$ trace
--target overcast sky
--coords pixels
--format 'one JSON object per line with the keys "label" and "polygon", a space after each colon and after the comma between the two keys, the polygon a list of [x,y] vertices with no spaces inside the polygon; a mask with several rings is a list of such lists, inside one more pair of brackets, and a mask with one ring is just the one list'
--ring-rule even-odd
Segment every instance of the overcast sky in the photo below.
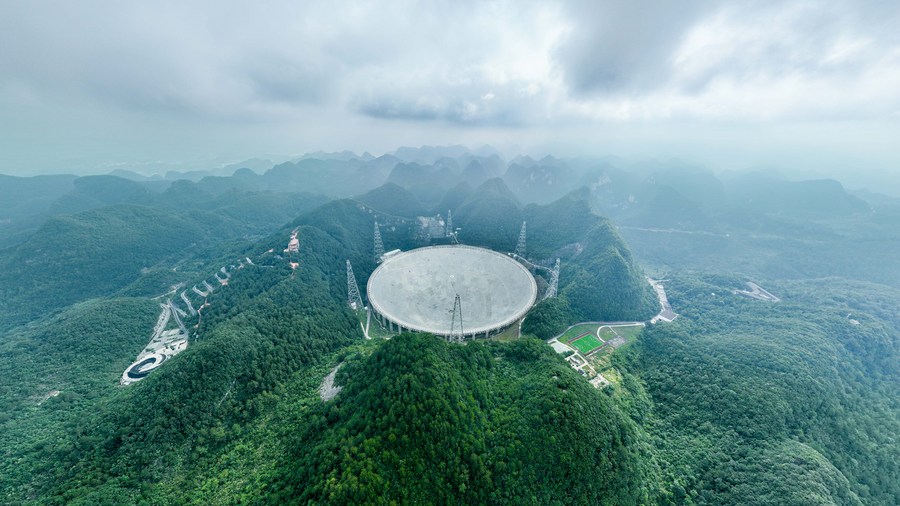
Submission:
{"label": "overcast sky", "polygon": [[439,144],[491,145],[512,152],[684,158],[724,170],[762,164],[812,169],[830,167],[900,172],[900,1],[671,1],[465,2],[461,1],[335,2],[260,1],[240,2],[11,1],[0,2],[0,174],[102,169],[116,164],[149,161],[204,163],[265,155],[348,149],[377,155],[402,145]]}

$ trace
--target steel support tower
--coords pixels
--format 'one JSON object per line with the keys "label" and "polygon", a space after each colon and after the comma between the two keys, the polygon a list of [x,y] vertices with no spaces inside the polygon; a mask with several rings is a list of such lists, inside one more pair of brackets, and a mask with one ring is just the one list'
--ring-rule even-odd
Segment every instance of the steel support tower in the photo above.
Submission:
{"label": "steel support tower", "polygon": [[[461,343],[464,339],[463,324],[463,320],[461,306],[461,300],[459,294],[456,294],[452,311],[452,319],[450,333],[447,339],[451,342]],[[459,321],[457,327],[457,316]]]}
{"label": "steel support tower", "polygon": [[519,257],[526,258],[526,223],[527,222],[523,221],[521,228],[519,237],[515,252]]}
{"label": "steel support tower", "polygon": [[346,262],[347,277],[348,305],[355,310],[362,309],[364,306],[361,297],[357,282],[354,275],[349,258]]}
{"label": "steel support tower", "polygon": [[561,259],[557,258],[553,269],[551,275],[551,279],[550,284],[546,293],[544,299],[553,297],[557,297],[559,277],[560,267],[560,260]]}
{"label": "steel support tower", "polygon": [[382,257],[385,252],[379,227],[377,221],[376,221],[374,225],[374,257],[376,262],[380,262]]}

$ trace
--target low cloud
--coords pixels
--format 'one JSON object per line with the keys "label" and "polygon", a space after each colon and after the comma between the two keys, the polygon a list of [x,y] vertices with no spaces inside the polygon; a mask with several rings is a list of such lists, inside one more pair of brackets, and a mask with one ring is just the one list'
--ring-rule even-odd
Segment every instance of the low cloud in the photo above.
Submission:
{"label": "low cloud", "polygon": [[572,24],[571,30],[561,42],[555,54],[565,77],[566,87],[575,98],[593,95],[638,95],[664,86],[668,83],[672,69],[671,58],[692,27],[709,13],[710,2],[657,2],[649,0],[637,0],[626,2],[599,2],[588,0],[574,0],[566,3],[566,11]]}
{"label": "low cloud", "polygon": [[452,85],[441,79],[427,79],[421,82],[411,83],[402,88],[379,82],[369,90],[359,94],[352,102],[355,110],[370,117],[401,120],[442,121],[464,125],[523,127],[541,120],[535,116],[541,113],[545,99],[538,84],[521,81],[498,84],[487,77],[465,79]]}

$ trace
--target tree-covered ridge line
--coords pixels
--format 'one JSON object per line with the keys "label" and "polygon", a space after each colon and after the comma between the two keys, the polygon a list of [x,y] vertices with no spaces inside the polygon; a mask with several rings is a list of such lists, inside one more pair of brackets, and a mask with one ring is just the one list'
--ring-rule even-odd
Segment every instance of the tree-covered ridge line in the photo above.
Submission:
{"label": "tree-covered ridge line", "polygon": [[[126,171],[104,176],[41,176],[33,178],[2,177],[0,208],[0,249],[5,236],[13,246],[30,237],[39,225],[52,217],[121,204],[136,204],[182,214],[199,212],[247,232],[264,225],[280,224],[304,210],[324,202],[325,198],[298,192],[310,192],[339,197],[351,197],[391,187],[401,191],[402,208],[419,216],[459,208],[480,185],[500,181],[507,190],[496,192],[526,204],[550,204],[574,191],[587,191],[593,209],[623,227],[627,239],[654,250],[643,258],[693,267],[712,265],[725,272],[737,260],[744,271],[776,277],[785,276],[815,277],[838,271],[877,282],[897,283],[892,273],[881,272],[863,263],[841,262],[860,241],[866,242],[869,254],[888,261],[896,245],[896,233],[885,234],[885,225],[896,219],[900,206],[895,199],[864,191],[848,192],[837,180],[791,181],[770,172],[715,174],[707,169],[671,160],[635,163],[622,160],[562,159],[551,157],[535,160],[523,155],[510,160],[462,149],[446,151],[446,157],[421,156],[408,149],[409,159],[389,154],[379,158],[319,153],[279,165],[260,175],[246,168],[178,174],[151,181]],[[647,238],[641,230],[677,230],[692,234],[712,234],[704,238],[669,234],[675,244],[660,244],[659,238]],[[841,251],[816,255],[816,236],[835,240]],[[772,254],[779,255],[786,266],[764,260]],[[265,171],[259,160],[249,160],[250,167]],[[776,248],[764,238],[781,237]],[[32,220],[20,231],[15,223]],[[318,200],[310,207],[300,202]]]}
{"label": "tree-covered ridge line", "polygon": [[[326,201],[323,197],[310,195],[233,193],[204,199],[190,192],[184,195],[171,194],[157,202],[122,203],[50,217],[23,242],[0,252],[0,330],[22,324],[45,312],[54,312],[76,302],[129,289],[127,295],[150,294],[140,284],[152,281],[151,275],[168,284],[153,285],[152,291],[176,283],[181,277],[172,274],[172,269],[203,272],[207,261],[221,257],[221,250],[232,248],[236,241],[245,244],[251,235],[267,234],[277,229],[287,220]],[[173,185],[172,191],[191,182]]]}
{"label": "tree-covered ridge line", "polygon": [[[637,504],[654,496],[653,471],[641,457],[640,433],[610,404],[564,365],[539,341],[525,340],[507,344],[474,342],[460,348],[430,336],[402,335],[380,346],[362,366],[348,365],[344,389],[333,404],[325,405],[324,418],[338,417],[336,426],[311,427],[313,452],[297,451],[311,472],[300,469],[291,473],[301,486],[300,499],[324,500],[337,503],[381,496],[383,500],[438,502],[502,503],[524,497],[542,504],[596,503]],[[358,434],[361,455],[348,459],[354,450],[342,441],[344,434]],[[316,484],[318,471],[333,458],[322,483]],[[372,411],[383,415],[381,420],[365,416]],[[546,458],[537,460],[533,456],[542,448]],[[366,479],[366,472],[373,472],[382,479]]]}

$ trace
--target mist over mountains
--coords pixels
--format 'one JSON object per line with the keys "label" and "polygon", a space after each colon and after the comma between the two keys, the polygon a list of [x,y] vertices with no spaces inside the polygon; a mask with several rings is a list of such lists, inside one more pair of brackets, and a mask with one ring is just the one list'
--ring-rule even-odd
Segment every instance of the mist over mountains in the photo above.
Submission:
{"label": "mist over mountains", "polygon": [[317,194],[333,198],[360,197],[382,186],[416,213],[435,215],[465,207],[471,193],[486,184],[516,206],[550,203],[576,190],[587,191],[594,211],[613,220],[630,240],[639,241],[640,230],[669,230],[675,245],[687,238],[721,241],[712,250],[746,248],[737,243],[767,234],[795,241],[806,232],[798,230],[798,222],[809,222],[799,229],[811,231],[809,223],[836,219],[845,228],[894,215],[897,200],[866,191],[849,191],[840,181],[829,179],[794,180],[766,171],[716,174],[704,168],[680,162],[630,162],[619,159],[564,159],[548,156],[538,159],[520,155],[507,161],[489,146],[473,150],[461,146],[403,148],[379,157],[349,152],[311,154],[278,164],[256,159],[210,171],[175,173],[147,177],[119,171],[107,176],[43,176],[32,178],[3,176],[0,224],[4,233],[0,246],[13,246],[35,231],[49,217],[121,203],[177,208],[175,202],[209,202],[207,206],[235,206],[228,195],[251,192],[255,199],[268,199],[266,206],[285,201],[291,193]]}

